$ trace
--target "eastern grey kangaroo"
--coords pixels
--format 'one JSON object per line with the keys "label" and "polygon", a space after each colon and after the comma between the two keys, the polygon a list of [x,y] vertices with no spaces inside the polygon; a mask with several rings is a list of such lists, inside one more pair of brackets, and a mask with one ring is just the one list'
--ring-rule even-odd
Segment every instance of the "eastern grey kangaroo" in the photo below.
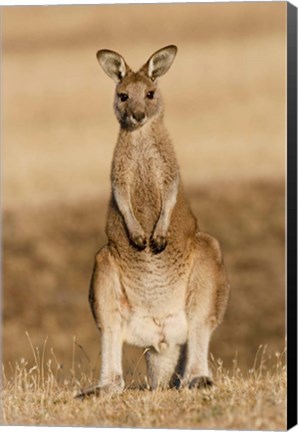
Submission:
{"label": "eastern grey kangaroo", "polygon": [[92,389],[83,393],[110,394],[124,390],[122,366],[122,346],[124,342],[146,349],[146,359],[150,389],[166,388],[172,384],[194,388],[212,385],[212,379],[208,366],[208,351],[211,334],[223,317],[227,303],[229,291],[229,283],[218,241],[207,234],[199,231],[196,220],[187,203],[173,147],[163,121],[163,104],[157,80],[169,70],[178,49],[172,45],[155,52],[138,72],[133,72],[120,54],[109,50],[97,51],[97,58],[105,73],[116,82],[114,109],[121,127],[113,157],[111,173],[112,190],[107,219],[106,231],[108,243],[97,253],[90,288],[89,299],[93,315],[101,334],[102,353],[99,383]]}

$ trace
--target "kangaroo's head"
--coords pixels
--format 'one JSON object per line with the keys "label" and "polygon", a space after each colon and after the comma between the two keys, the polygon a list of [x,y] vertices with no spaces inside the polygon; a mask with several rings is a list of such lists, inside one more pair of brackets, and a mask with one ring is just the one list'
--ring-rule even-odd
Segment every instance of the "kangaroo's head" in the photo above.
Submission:
{"label": "kangaroo's head", "polygon": [[101,50],[97,52],[97,58],[101,66],[108,76],[113,79],[116,84],[116,88],[114,104],[115,113],[120,124],[123,129],[132,130],[139,128],[145,124],[154,117],[159,116],[162,112],[162,101],[160,92],[157,85],[157,78],[165,74],[170,67],[175,57],[177,50],[177,46],[171,45],[156,51],[141,68],[138,72],[133,72],[122,57],[118,53],[108,50]]}

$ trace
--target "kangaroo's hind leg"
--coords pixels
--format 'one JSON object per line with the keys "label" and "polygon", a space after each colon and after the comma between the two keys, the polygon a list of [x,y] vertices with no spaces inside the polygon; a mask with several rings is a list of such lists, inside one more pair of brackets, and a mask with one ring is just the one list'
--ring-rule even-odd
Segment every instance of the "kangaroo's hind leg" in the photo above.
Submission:
{"label": "kangaroo's hind leg", "polygon": [[183,383],[189,387],[205,387],[212,384],[211,374],[208,365],[208,358],[209,344],[212,333],[218,324],[222,319],[227,305],[229,290],[229,283],[222,256],[219,244],[214,238],[204,233],[197,233],[194,246],[193,267],[191,273],[187,290],[186,303],[186,311],[188,323],[188,338],[186,350],[185,366]]}
{"label": "kangaroo's hind leg", "polygon": [[81,394],[82,397],[90,394],[110,394],[123,391],[124,385],[122,366],[122,347],[123,343],[122,334],[122,319],[120,314],[121,288],[117,266],[108,246],[105,246],[97,253],[89,293],[89,300],[92,312],[97,326],[101,332],[101,363],[100,378],[98,384],[94,387]]}

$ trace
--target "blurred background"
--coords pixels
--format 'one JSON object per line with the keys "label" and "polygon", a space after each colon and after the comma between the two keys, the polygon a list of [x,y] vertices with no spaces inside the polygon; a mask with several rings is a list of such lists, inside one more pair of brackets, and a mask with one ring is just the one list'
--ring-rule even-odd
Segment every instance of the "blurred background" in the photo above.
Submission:
{"label": "blurred background", "polygon": [[[45,357],[50,356],[53,348],[58,363],[67,371],[77,361],[81,368],[99,367],[99,336],[88,306],[88,287],[95,253],[106,241],[104,230],[110,188],[109,171],[119,128],[112,109],[114,84],[99,67],[95,55],[98,49],[107,48],[121,53],[132,68],[138,69],[154,51],[168,44],[178,45],[178,54],[172,68],[160,83],[166,106],[165,121],[173,140],[188,196],[201,228],[218,238],[222,246],[232,285],[231,297],[224,323],[214,333],[210,349],[215,358],[220,357],[227,368],[232,368],[234,357],[243,368],[252,367],[259,344],[266,345],[270,355],[283,350],[285,342],[285,225],[286,69],[286,2],[252,2],[246,3],[196,4],[2,7],[2,158],[3,256],[3,361],[9,374],[9,365],[22,358],[34,360],[25,332],[29,333],[33,345],[42,350],[46,339]],[[130,374],[134,373],[142,352],[126,347],[124,362]]]}

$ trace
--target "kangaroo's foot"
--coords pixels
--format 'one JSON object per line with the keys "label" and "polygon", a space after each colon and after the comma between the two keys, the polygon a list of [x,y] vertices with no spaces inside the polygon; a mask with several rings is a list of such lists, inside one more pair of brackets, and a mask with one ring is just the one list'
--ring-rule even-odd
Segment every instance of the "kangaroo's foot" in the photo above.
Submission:
{"label": "kangaroo's foot", "polygon": [[100,396],[101,390],[102,389],[98,386],[94,386],[85,390],[81,390],[81,391],[73,397],[76,399],[80,399],[82,400],[90,396]]}
{"label": "kangaroo's foot", "polygon": [[167,244],[167,240],[165,236],[158,235],[156,236],[152,236],[150,240],[150,245],[153,252],[153,253],[157,254],[161,252],[166,248]]}
{"label": "kangaroo's foot", "polygon": [[199,376],[192,378],[188,384],[188,388],[192,389],[197,388],[202,389],[206,388],[205,389],[209,388],[213,386],[213,382],[211,378],[207,376]]}
{"label": "kangaroo's foot", "polygon": [[171,383],[171,388],[174,388],[178,390],[185,388],[194,389],[206,389],[210,388],[214,385],[213,381],[210,377],[201,375],[203,376],[196,376],[186,381],[183,377],[178,376],[174,376]]}

